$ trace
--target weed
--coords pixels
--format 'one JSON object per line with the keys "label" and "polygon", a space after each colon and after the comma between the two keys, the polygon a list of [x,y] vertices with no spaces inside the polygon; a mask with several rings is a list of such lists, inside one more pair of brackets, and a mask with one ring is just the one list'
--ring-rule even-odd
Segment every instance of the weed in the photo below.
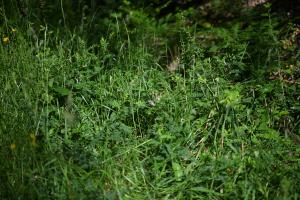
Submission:
{"label": "weed", "polygon": [[[173,24],[162,21],[158,23],[141,11],[132,11],[124,18],[124,13],[115,13],[106,19],[107,34],[100,33],[90,40],[79,31],[61,30],[46,25],[36,29],[29,23],[26,30],[38,30],[27,35],[22,32],[23,27],[7,29],[9,23],[1,27],[2,43],[0,50],[1,73],[0,84],[0,113],[0,167],[0,198],[5,199],[202,199],[293,199],[299,198],[300,165],[299,160],[299,65],[295,48],[287,48],[287,42],[281,43],[276,19],[269,15],[261,21],[252,21],[246,29],[236,22],[229,27],[192,27],[185,23],[187,13],[175,15],[182,20]],[[292,32],[291,42],[297,42]],[[280,55],[290,56],[284,60]]]}

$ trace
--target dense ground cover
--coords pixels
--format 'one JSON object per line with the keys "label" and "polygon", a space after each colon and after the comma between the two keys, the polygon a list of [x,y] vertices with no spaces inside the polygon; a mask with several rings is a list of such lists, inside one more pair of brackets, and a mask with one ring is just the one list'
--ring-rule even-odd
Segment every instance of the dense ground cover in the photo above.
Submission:
{"label": "dense ground cover", "polygon": [[1,29],[2,43],[0,50],[0,102],[0,142],[0,195],[1,199],[199,199],[300,199],[300,184],[300,130],[299,49],[296,38],[300,31],[294,24],[284,24],[266,11],[259,19],[249,18],[247,24],[241,20],[225,22],[215,27],[204,19],[198,23],[191,23],[194,11],[190,10],[179,13],[158,22],[141,11],[132,10],[125,15],[112,14],[103,24],[103,32],[91,31],[93,37],[82,34],[91,24],[84,25],[76,31],[46,25],[40,26],[31,23],[21,24],[6,19]]}

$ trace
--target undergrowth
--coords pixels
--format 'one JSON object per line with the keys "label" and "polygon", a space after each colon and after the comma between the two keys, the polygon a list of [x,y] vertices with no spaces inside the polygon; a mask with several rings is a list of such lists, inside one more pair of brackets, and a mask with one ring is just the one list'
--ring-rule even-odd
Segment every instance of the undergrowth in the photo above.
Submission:
{"label": "undergrowth", "polygon": [[1,27],[2,43],[0,48],[1,74],[0,138],[1,142],[0,155],[0,199],[299,199],[300,170],[299,79],[299,50],[295,43],[295,33],[298,29],[289,24],[287,29],[278,28],[279,19],[273,18],[267,13],[262,20],[250,22],[246,27],[240,21],[218,27],[189,26],[187,16],[183,13],[175,15],[176,23],[157,22],[140,11],[132,11],[125,19],[115,13],[107,22],[105,34],[99,32],[90,40],[75,32],[30,24],[24,26],[8,21]]}

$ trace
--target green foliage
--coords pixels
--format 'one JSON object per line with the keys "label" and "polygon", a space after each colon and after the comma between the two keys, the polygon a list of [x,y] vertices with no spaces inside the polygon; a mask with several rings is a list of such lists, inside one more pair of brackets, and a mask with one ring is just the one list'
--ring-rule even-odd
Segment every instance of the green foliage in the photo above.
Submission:
{"label": "green foliage", "polygon": [[[250,18],[245,27],[242,20],[234,20],[222,25],[202,26],[208,19],[202,19],[191,25],[189,19],[197,19],[197,12],[192,9],[166,17],[158,21],[141,10],[133,10],[131,2],[123,1],[120,9],[99,20],[87,12],[86,17],[75,29],[56,27],[50,24],[41,27],[37,21],[17,26],[18,22],[5,19],[0,31],[2,42],[0,48],[0,89],[0,142],[0,199],[192,199],[299,199],[300,162],[299,140],[299,55],[296,42],[297,29],[291,25],[280,27],[280,20],[265,11],[260,21]],[[171,63],[174,69],[170,70]]]}

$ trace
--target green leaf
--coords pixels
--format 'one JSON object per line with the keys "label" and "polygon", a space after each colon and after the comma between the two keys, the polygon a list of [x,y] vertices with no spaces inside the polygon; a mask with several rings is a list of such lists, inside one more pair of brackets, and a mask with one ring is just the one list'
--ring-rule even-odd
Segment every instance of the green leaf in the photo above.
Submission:
{"label": "green leaf", "polygon": [[277,131],[270,128],[268,129],[263,131],[267,131],[266,133],[258,134],[257,133],[257,137],[266,139],[271,140],[279,141],[280,139],[279,133]]}
{"label": "green leaf", "polygon": [[176,179],[177,181],[181,181],[182,180],[183,172],[181,165],[178,163],[173,161],[172,164],[173,171]]}
{"label": "green leaf", "polygon": [[54,90],[62,96],[66,96],[69,95],[70,91],[69,89],[62,87],[55,87]]}
{"label": "green leaf", "polygon": [[53,87],[54,79],[55,78],[51,78],[50,80],[49,78],[48,85],[51,89]]}

